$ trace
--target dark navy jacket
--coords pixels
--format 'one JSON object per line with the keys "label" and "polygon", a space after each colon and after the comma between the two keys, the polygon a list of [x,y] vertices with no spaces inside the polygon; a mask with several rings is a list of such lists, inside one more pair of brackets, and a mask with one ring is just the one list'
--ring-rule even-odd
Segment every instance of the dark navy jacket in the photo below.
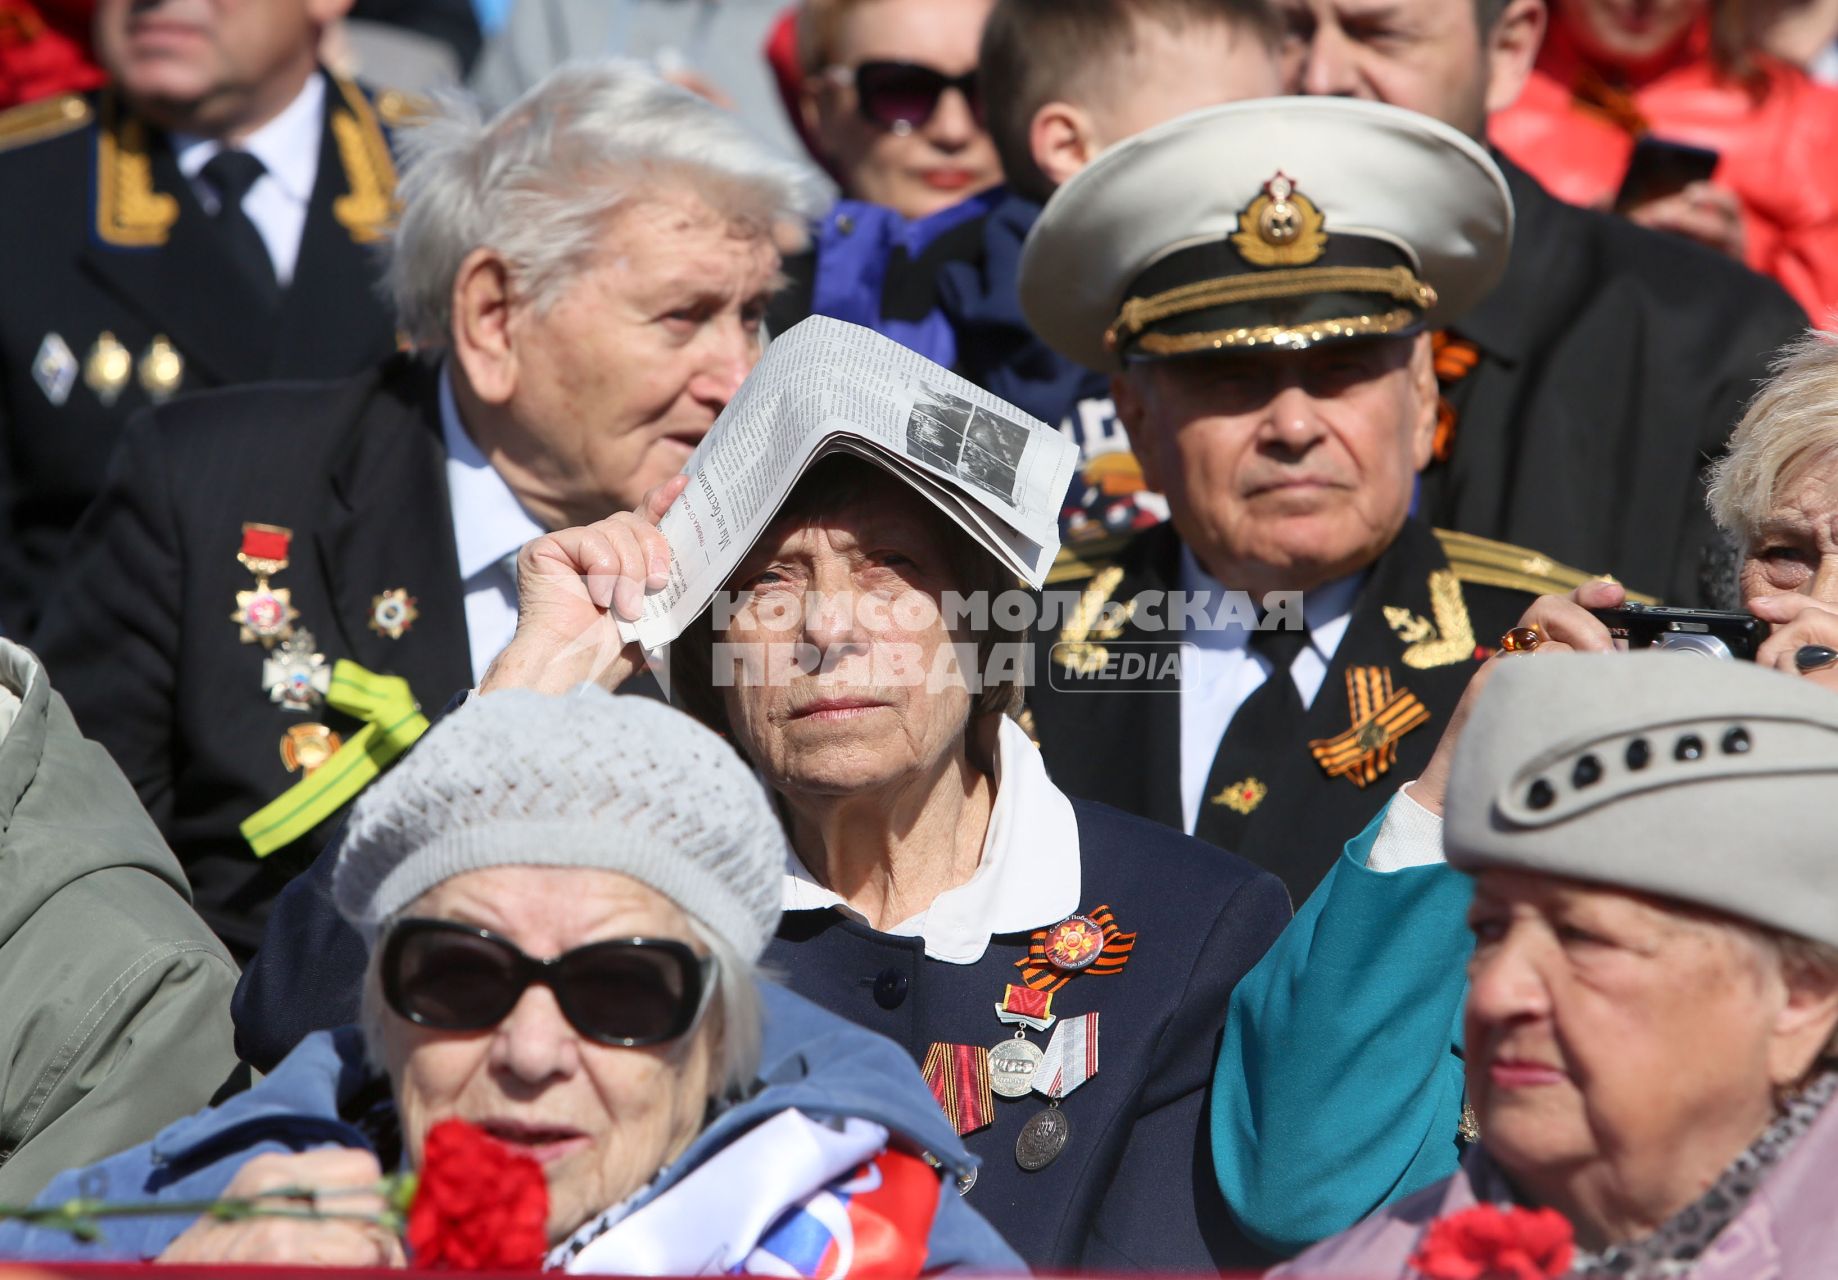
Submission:
{"label": "dark navy jacket", "polygon": [[[1058,1158],[1038,1173],[1021,1170],[1013,1151],[1022,1126],[1047,1105],[1041,1095],[995,1100],[995,1122],[964,1139],[983,1166],[967,1198],[1035,1269],[1207,1271],[1258,1264],[1266,1258],[1239,1234],[1223,1204],[1211,1166],[1204,1110],[1231,990],[1261,957],[1291,917],[1286,893],[1277,878],[1183,834],[1095,803],[1074,800],[1081,845],[1081,911],[1109,906],[1120,929],[1138,935],[1127,962],[1119,973],[1077,975],[1054,996],[1053,1012],[1061,1018],[1099,1011],[1099,1072],[1061,1103],[1072,1137]],[[959,965],[925,958],[921,939],[884,935],[830,910],[788,912],[762,963],[797,993],[901,1044],[920,1062],[933,1041],[994,1046],[1014,1033],[994,1015],[1007,983],[1020,981],[1015,961],[1027,954],[1028,934],[997,935],[977,965]],[[1029,1038],[1043,1048],[1050,1032]]]}
{"label": "dark navy jacket", "polygon": [[[1100,1071],[1062,1103],[1072,1138],[1059,1158],[1037,1174],[1021,1171],[1012,1153],[1020,1127],[1046,1104],[1039,1096],[997,1101],[995,1123],[965,1139],[984,1165],[966,1199],[1036,1268],[1210,1270],[1263,1261],[1232,1224],[1212,1174],[1204,1109],[1231,991],[1280,933],[1291,913],[1281,882],[1230,855],[1166,828],[1099,805],[1074,800],[1082,844],[1082,909],[1109,905],[1121,930],[1138,934],[1130,959],[1118,974],[1077,976],[1054,997],[1055,1014],[1100,1013]],[[977,966],[926,960],[920,940],[892,937],[823,911],[789,913],[763,964],[799,995],[901,1044],[918,1063],[933,1040],[993,1046],[1013,1033],[993,1012],[1029,943],[1027,935],[999,935]],[[363,965],[362,943],[335,913],[328,893],[336,844],[278,899],[258,962],[244,975],[235,1004],[239,1052],[266,1069],[309,1032],[354,1020]]]}

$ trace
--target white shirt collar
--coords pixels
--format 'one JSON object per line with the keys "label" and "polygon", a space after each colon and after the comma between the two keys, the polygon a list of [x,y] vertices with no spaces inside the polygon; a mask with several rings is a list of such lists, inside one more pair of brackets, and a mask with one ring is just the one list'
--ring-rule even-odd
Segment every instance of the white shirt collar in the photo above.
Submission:
{"label": "white shirt collar", "polygon": [[[262,161],[268,177],[274,179],[291,199],[304,203],[310,199],[317,175],[326,90],[324,77],[315,70],[294,100],[273,118],[250,134],[239,145]],[[182,173],[189,181],[197,181],[202,169],[224,146],[220,140],[176,133],[172,139],[176,159]]]}
{"label": "white shirt collar", "polygon": [[444,363],[439,380],[439,399],[442,434],[447,455],[446,472],[461,577],[463,582],[513,556],[528,542],[545,534],[545,529],[529,515],[471,437],[461,421],[451,383],[452,367]]}
{"label": "white shirt collar", "polygon": [[[1078,824],[1069,800],[1050,780],[1039,752],[1018,724],[1005,716],[998,732],[994,803],[979,866],[968,882],[939,894],[926,911],[886,931],[895,936],[922,937],[927,957],[955,964],[975,964],[983,958],[992,935],[1030,931],[1052,925],[1076,912],[1082,887]],[[865,918],[814,878],[794,853],[788,860],[781,900],[785,911],[835,909],[860,922]]]}
{"label": "white shirt collar", "polygon": [[[1309,646],[1329,665],[1347,629],[1358,593],[1366,578],[1366,571],[1359,571],[1304,594],[1303,615],[1308,628]],[[1232,601],[1230,612],[1239,617],[1254,617],[1257,604],[1247,593],[1228,589],[1201,566],[1190,547],[1182,543],[1179,576],[1180,589],[1215,602]],[[1227,650],[1247,648],[1250,632],[1245,626],[1229,626],[1216,629],[1194,629],[1183,632],[1182,641],[1211,649]],[[1207,610],[1209,617],[1218,610],[1219,604],[1210,604]]]}

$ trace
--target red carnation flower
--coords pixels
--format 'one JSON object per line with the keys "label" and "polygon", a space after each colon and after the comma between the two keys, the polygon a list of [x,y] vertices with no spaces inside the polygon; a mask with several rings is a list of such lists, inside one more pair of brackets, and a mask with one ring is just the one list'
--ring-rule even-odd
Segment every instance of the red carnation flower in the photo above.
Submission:
{"label": "red carnation flower", "polygon": [[1434,1221],[1410,1264],[1426,1280],[1555,1280],[1568,1272],[1573,1256],[1573,1233],[1569,1222],[1558,1212],[1549,1208],[1534,1210],[1485,1204]]}
{"label": "red carnation flower", "polygon": [[427,1134],[415,1197],[409,1214],[407,1235],[415,1266],[434,1269],[515,1271],[539,1269],[547,1250],[548,1191],[541,1165],[531,1156],[517,1152],[465,1121],[450,1119],[435,1124]]}

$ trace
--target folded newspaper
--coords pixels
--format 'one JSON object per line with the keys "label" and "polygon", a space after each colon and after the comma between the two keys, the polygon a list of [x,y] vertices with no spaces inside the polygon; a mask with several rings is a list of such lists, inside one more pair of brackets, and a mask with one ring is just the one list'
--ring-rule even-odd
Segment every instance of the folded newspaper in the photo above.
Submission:
{"label": "folded newspaper", "polygon": [[714,598],[802,476],[821,457],[843,451],[880,465],[905,481],[1032,586],[1039,589],[1058,550],[1058,513],[1077,462],[1077,446],[1057,431],[924,357],[865,327],[814,316],[777,337],[693,454],[685,468],[691,483],[664,516],[660,526],[673,552],[667,585],[649,598],[638,622],[620,624],[622,638],[653,650],[674,640]]}

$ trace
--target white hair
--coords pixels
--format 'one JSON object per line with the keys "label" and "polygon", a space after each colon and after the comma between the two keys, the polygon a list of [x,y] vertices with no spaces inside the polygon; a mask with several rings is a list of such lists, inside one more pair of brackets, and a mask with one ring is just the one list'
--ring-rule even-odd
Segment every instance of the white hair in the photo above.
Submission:
{"label": "white hair", "polygon": [[802,234],[819,209],[819,192],[810,170],[752,137],[733,114],[665,81],[634,61],[610,60],[560,67],[487,122],[476,105],[458,95],[442,97],[424,119],[398,136],[403,156],[399,217],[385,252],[385,282],[402,328],[422,348],[444,347],[449,339],[452,286],[465,257],[487,246],[505,258],[517,287],[540,311],[593,257],[612,211],[653,189],[672,186],[690,190],[730,222],[755,235]]}
{"label": "white hair", "polygon": [[[714,1023],[718,1028],[718,1056],[710,1066],[709,1101],[720,1104],[746,1096],[760,1070],[763,1034],[763,1004],[759,988],[762,977],[756,965],[743,958],[730,942],[692,915],[688,916],[690,932],[714,960],[716,986],[707,998],[697,1033]],[[383,1042],[387,1004],[383,997],[380,975],[381,942],[395,919],[384,924],[369,955],[361,989],[359,1021],[370,1066],[380,1074],[388,1071]],[[395,918],[410,914],[412,907]]]}
{"label": "white hair", "polygon": [[1838,450],[1838,333],[1811,330],[1779,350],[1771,365],[1773,376],[1757,393],[1731,437],[1727,451],[1711,467],[1708,503],[1716,523],[1736,540],[1740,551],[1745,555],[1775,503],[1781,484],[1801,469]]}

